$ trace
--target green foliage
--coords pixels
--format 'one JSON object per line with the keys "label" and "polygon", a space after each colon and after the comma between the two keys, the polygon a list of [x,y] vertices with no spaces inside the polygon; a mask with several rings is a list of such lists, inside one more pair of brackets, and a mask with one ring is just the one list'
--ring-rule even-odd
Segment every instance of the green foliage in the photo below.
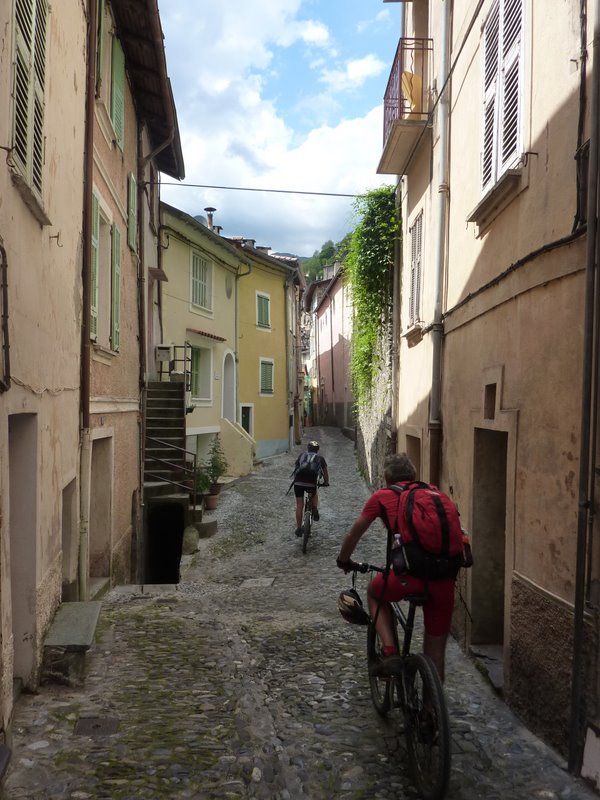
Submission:
{"label": "green foliage", "polygon": [[204,464],[204,468],[210,480],[211,484],[217,483],[218,479],[225,474],[228,468],[228,464],[221,443],[218,432],[213,438],[208,451],[208,457]]}
{"label": "green foliage", "polygon": [[355,202],[355,210],[360,220],[352,235],[349,251],[345,261],[346,273],[351,286],[355,316],[353,327],[351,369],[356,403],[360,406],[369,401],[375,377],[381,365],[378,344],[380,334],[390,319],[391,311],[395,244],[399,235],[399,222],[393,187],[381,187],[357,198]]}
{"label": "green foliage", "polygon": [[203,495],[208,493],[212,482],[204,464],[201,463],[197,465],[195,476],[195,489],[197,495]]}
{"label": "green foliage", "polygon": [[316,251],[311,257],[302,262],[302,269],[308,283],[321,279],[323,271],[323,267],[334,264],[337,260],[342,262],[348,250],[351,233],[348,233],[341,242],[334,244],[332,240],[329,240],[323,244],[320,251]]}

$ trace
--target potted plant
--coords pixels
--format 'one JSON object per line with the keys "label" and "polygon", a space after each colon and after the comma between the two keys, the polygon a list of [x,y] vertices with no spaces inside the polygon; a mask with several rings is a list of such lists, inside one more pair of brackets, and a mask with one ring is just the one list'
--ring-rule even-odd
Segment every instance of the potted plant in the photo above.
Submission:
{"label": "potted plant", "polygon": [[202,496],[208,493],[210,489],[211,481],[205,466],[201,463],[199,463],[196,468],[195,477],[195,487],[197,496]]}
{"label": "potted plant", "polygon": [[209,448],[208,456],[204,464],[204,468],[208,476],[210,483],[210,494],[218,494],[220,490],[219,478],[226,474],[228,467],[228,463],[223,450],[219,434],[216,434],[213,439]]}

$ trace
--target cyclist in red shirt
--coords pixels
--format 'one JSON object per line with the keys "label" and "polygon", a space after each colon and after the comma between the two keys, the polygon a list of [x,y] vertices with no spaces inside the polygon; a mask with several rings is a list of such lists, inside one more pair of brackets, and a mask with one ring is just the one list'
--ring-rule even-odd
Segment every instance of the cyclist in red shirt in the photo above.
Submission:
{"label": "cyclist in red shirt", "polygon": [[[409,574],[397,575],[390,569],[386,579],[383,573],[377,573],[370,583],[368,589],[368,602],[371,618],[376,620],[376,628],[383,647],[383,659],[371,671],[373,675],[384,677],[396,671],[399,666],[399,657],[393,634],[393,618],[388,602],[398,601],[408,594],[427,592],[429,598],[423,607],[424,625],[425,629],[423,651],[433,660],[441,680],[444,680],[446,642],[450,629],[454,603],[454,578],[448,578],[425,581]],[[337,562],[338,567],[346,572],[350,571],[351,557],[359,541],[375,519],[382,516],[382,505],[385,510],[390,528],[395,531],[397,507],[397,494],[380,488],[372,494],[343,540]],[[387,486],[397,483],[416,480],[416,469],[405,452],[386,457],[384,464],[384,476]]]}

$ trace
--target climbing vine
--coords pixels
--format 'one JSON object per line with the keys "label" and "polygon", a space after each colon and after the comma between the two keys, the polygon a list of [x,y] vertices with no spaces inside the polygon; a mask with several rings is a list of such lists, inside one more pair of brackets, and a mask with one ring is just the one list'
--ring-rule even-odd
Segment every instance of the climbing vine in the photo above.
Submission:
{"label": "climbing vine", "polygon": [[378,344],[380,334],[390,320],[392,297],[394,251],[400,228],[393,187],[382,187],[359,197],[355,202],[355,209],[360,219],[352,235],[349,253],[345,262],[352,293],[354,312],[352,343],[351,371],[356,402],[359,407],[369,400],[375,377],[381,366]]}

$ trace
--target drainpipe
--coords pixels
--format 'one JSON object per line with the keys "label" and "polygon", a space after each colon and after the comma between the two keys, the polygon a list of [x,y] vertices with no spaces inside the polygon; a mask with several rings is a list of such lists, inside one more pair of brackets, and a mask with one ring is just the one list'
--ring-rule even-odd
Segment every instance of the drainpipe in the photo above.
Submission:
{"label": "drainpipe", "polygon": [[434,314],[432,328],[432,373],[430,407],[428,428],[430,453],[429,460],[429,481],[437,486],[440,478],[441,444],[442,433],[441,410],[441,371],[443,331],[442,308],[443,283],[447,258],[446,247],[449,188],[448,177],[449,89],[446,84],[449,71],[449,40],[451,5],[451,0],[443,0],[443,7],[439,83],[443,89],[439,101],[438,117],[439,123],[439,153],[438,172],[439,180],[438,195],[437,232],[435,238],[436,253],[434,259]]}
{"label": "drainpipe", "polygon": [[89,520],[91,465],[90,410],[91,329],[90,307],[91,291],[91,250],[94,128],[95,96],[95,73],[97,54],[97,0],[88,0],[88,24],[86,94],[83,216],[82,224],[83,244],[82,273],[82,303],[80,419],[81,428],[80,465],[80,502],[78,600],[87,600],[89,596]]}
{"label": "drainpipe", "polygon": [[586,270],[583,363],[579,481],[579,503],[577,531],[571,699],[571,708],[568,769],[572,772],[579,772],[582,758],[581,739],[583,692],[583,672],[585,668],[584,637],[585,578],[588,521],[592,510],[590,499],[592,484],[596,474],[593,468],[596,443],[591,441],[591,429],[595,424],[594,359],[598,359],[597,342],[594,335],[598,322],[598,281],[597,268],[599,257],[598,219],[599,160],[600,66],[600,2],[597,0],[593,44],[593,61],[590,141],[588,173]]}
{"label": "drainpipe", "polygon": [[237,424],[241,424],[239,383],[239,279],[246,276],[250,275],[252,271],[252,265],[251,261],[244,261],[240,259],[241,263],[248,267],[248,271],[243,273],[238,271],[235,275],[235,307],[234,311],[235,319],[235,363],[236,367],[235,374],[235,389],[236,403],[235,416]]}
{"label": "drainpipe", "polygon": [[0,283],[2,314],[1,324],[2,338],[3,364],[3,370],[2,379],[0,379],[0,393],[7,391],[11,385],[10,362],[9,331],[8,321],[9,317],[8,304],[8,261],[6,251],[0,242]]}
{"label": "drainpipe", "polygon": [[[139,452],[138,475],[138,497],[134,507],[137,562],[135,566],[136,581],[142,581],[142,567],[144,563],[145,547],[143,517],[145,503],[144,490],[145,443],[146,427],[146,406],[147,386],[146,382],[148,337],[146,317],[146,277],[144,208],[145,174],[148,163],[143,156],[143,134],[141,126],[138,126],[137,191],[138,286],[139,362],[139,397],[138,422]],[[157,239],[157,251],[161,248]]]}

